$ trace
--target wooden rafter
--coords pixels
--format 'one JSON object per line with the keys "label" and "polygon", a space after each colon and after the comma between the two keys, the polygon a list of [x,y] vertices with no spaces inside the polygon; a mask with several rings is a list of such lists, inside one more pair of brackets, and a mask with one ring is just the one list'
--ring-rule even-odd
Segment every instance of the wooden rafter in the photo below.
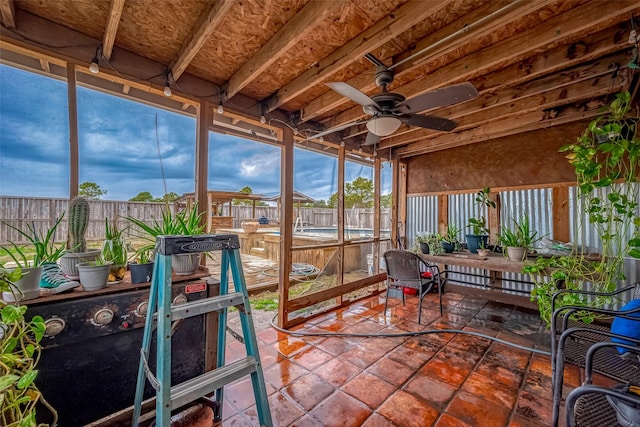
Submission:
{"label": "wooden rafter", "polygon": [[125,0],[111,0],[110,8],[102,43],[102,54],[108,61],[111,57],[116,35],[123,9]]}
{"label": "wooden rafter", "polygon": [[[490,2],[484,6],[466,15],[437,31],[420,40],[411,52],[419,52],[424,51],[426,52],[394,69],[395,77],[399,78],[407,74],[434,57],[445,55],[455,51],[472,40],[482,37],[494,31],[499,27],[507,25],[527,14],[545,7],[556,0],[543,0],[534,2],[514,2],[496,11],[496,2]],[[329,91],[310,102],[301,109],[301,121],[307,121],[327,112],[345,102],[345,98],[334,91]],[[368,93],[376,88],[373,69],[351,78],[347,83],[363,92]],[[447,41],[442,45],[428,52],[426,49],[443,40]],[[396,64],[409,57],[410,53],[406,53],[395,59]],[[482,26],[472,31],[468,28],[476,22],[482,22]],[[491,15],[493,19],[486,18]]]}
{"label": "wooden rafter", "polygon": [[216,29],[220,25],[229,9],[236,2],[233,0],[220,0],[212,3],[208,11],[202,15],[182,46],[176,58],[169,66],[174,80],[178,80],[208,38]]}
{"label": "wooden rafter", "polygon": [[508,120],[489,123],[475,128],[466,132],[455,133],[433,140],[417,142],[394,150],[394,154],[403,158],[480,142],[558,125],[592,118],[601,114],[601,108],[605,103],[591,102],[588,108],[567,107],[555,109],[551,111],[537,111],[525,114],[515,115]]}
{"label": "wooden rafter", "polygon": [[16,29],[15,16],[15,9],[14,0],[0,0],[0,17],[4,26],[10,29]]}
{"label": "wooden rafter", "polygon": [[[479,76],[490,71],[505,67],[522,59],[526,54],[542,50],[550,44],[566,43],[585,35],[584,32],[595,27],[601,29],[609,27],[618,22],[628,19],[629,13],[640,9],[637,2],[621,0],[615,3],[615,7],[603,8],[603,3],[597,2],[589,2],[577,8],[572,9],[571,14],[567,13],[556,16],[545,21],[539,25],[494,45],[473,53],[431,73],[394,89],[394,92],[400,93],[409,98],[419,95],[433,89]],[[361,106],[355,106],[323,122],[327,128],[332,128],[358,119],[364,116]]]}
{"label": "wooden rafter", "polygon": [[[586,63],[557,74],[549,74],[548,76],[504,88],[489,87],[481,93],[479,98],[438,111],[438,116],[458,121],[462,119],[461,123],[474,123],[481,112],[491,111],[490,117],[495,120],[503,116],[496,113],[499,107],[513,111],[523,99],[542,96],[547,98],[551,90],[558,90],[564,96],[571,91],[576,91],[575,87],[579,87],[578,91],[587,93],[596,87],[607,87],[610,77],[614,71],[611,65],[617,63],[622,63],[628,55],[625,51],[599,60],[594,63]],[[390,138],[379,143],[381,149],[405,144],[436,135],[445,135],[447,133],[413,127],[397,132]],[[509,68],[496,73],[507,81],[509,75],[513,78],[513,73],[508,73]],[[539,99],[539,107],[546,100]],[[508,81],[513,82],[518,80],[512,78]],[[366,132],[366,128],[361,131]]]}
{"label": "wooden rafter", "polygon": [[343,69],[352,63],[359,60],[367,53],[382,45],[427,18],[446,8],[453,0],[449,0],[430,3],[427,8],[424,2],[411,0],[394,11],[394,12],[367,29],[319,62],[318,66],[307,70],[292,81],[278,90],[269,103],[269,112],[291,100],[312,86],[319,83],[328,77]]}
{"label": "wooden rafter", "polygon": [[47,73],[50,73],[50,64],[47,60],[43,59],[41,59],[39,60],[41,68],[41,69]]}
{"label": "wooden rafter", "polygon": [[324,19],[344,4],[346,0],[325,1],[321,0],[312,0],[290,20],[254,55],[229,79],[226,89],[227,97],[231,98],[278,59],[283,54],[291,48],[311,30],[319,25],[325,25]]}

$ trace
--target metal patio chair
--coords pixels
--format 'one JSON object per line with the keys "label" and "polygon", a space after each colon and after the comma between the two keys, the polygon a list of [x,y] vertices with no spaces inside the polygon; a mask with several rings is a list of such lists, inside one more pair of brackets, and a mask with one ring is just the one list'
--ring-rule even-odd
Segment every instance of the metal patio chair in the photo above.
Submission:
{"label": "metal patio chair", "polygon": [[422,304],[424,296],[431,291],[436,285],[439,296],[440,312],[441,316],[443,312],[442,303],[442,289],[446,280],[443,278],[437,265],[427,263],[414,253],[402,250],[389,250],[383,254],[385,260],[387,272],[387,289],[385,297],[385,305],[384,309],[386,314],[389,295],[392,294],[400,293],[404,305],[405,299],[404,288],[416,289],[418,294],[418,323],[421,324]]}
{"label": "metal patio chair", "polygon": [[[636,313],[640,312],[640,308],[625,311],[593,308],[580,306],[565,306],[554,310],[551,323],[551,354],[553,390],[553,427],[558,425],[559,416],[562,393],[565,363],[580,367],[586,370],[588,358],[591,357],[589,369],[593,371],[623,383],[630,382],[636,385],[640,385],[640,359],[634,354],[626,353],[625,357],[617,351],[616,347],[625,347],[618,343],[612,343],[610,338],[618,338],[640,346],[640,340],[612,333],[609,325],[598,323],[587,324],[570,318],[573,313],[587,311],[598,315],[612,317],[617,316],[637,320]],[[640,299],[640,282],[633,285],[625,287],[611,293],[597,293],[575,290],[563,290],[556,293],[552,299],[552,308],[563,293],[575,293],[588,295],[611,296],[619,295],[631,291],[632,295],[631,299]],[[597,344],[595,352],[590,356],[591,348]],[[603,394],[600,398],[605,399]]]}

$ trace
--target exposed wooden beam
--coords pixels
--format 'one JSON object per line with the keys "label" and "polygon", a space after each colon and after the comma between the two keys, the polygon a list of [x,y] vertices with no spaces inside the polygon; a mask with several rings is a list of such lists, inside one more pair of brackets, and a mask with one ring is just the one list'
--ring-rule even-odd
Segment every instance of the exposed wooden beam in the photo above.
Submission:
{"label": "exposed wooden beam", "polygon": [[234,0],[219,0],[212,3],[208,11],[201,16],[194,28],[183,44],[175,60],[169,66],[174,80],[178,80],[208,38],[224,20],[226,14],[230,8],[235,2]]}
{"label": "exposed wooden beam", "polygon": [[448,0],[426,3],[422,1],[410,0],[374,25],[365,30],[356,37],[343,45],[318,63],[317,67],[310,68],[292,81],[278,90],[270,100],[268,107],[270,111],[293,99],[310,87],[319,83],[328,77],[345,68],[352,63],[361,59],[367,53],[382,45],[412,27],[449,6],[454,1]]}
{"label": "exposed wooden beam", "polygon": [[601,109],[606,103],[602,101],[591,101],[586,108],[569,107],[561,108],[551,111],[538,111],[526,114],[516,115],[510,119],[486,124],[467,131],[453,134],[433,140],[419,142],[395,149],[394,154],[401,158],[411,157],[417,155],[466,145],[549,127],[592,118],[601,114]]}
{"label": "exposed wooden beam", "polygon": [[231,77],[226,86],[227,97],[231,98],[274,63],[279,57],[290,49],[310,31],[319,25],[326,25],[325,18],[345,4],[347,0],[335,0],[331,1],[319,0],[311,0],[266,43],[238,70]]}
{"label": "exposed wooden beam", "polygon": [[[413,53],[424,51],[421,55],[394,69],[395,78],[399,79],[419,66],[436,57],[450,54],[471,41],[485,36],[506,25],[510,24],[528,14],[547,6],[556,0],[533,1],[513,1],[498,10],[499,3],[491,2],[467,14],[443,28],[418,41],[412,50],[395,58],[395,64],[406,59]],[[345,102],[345,98],[334,91],[329,91],[310,102],[301,109],[301,121],[307,121],[327,112]],[[352,78],[347,83],[367,94],[376,89],[373,68]],[[477,29],[473,27],[480,25]]]}
{"label": "exposed wooden beam", "polygon": [[0,17],[3,25],[10,29],[16,29],[15,14],[15,9],[14,0],[0,0]]}
{"label": "exposed wooden beam", "polygon": [[111,0],[110,9],[108,15],[107,22],[102,43],[102,54],[108,61],[111,57],[116,35],[123,9],[125,0]]}
{"label": "exposed wooden beam", "polygon": [[39,60],[41,68],[41,69],[47,73],[49,73],[51,72],[50,68],[50,64],[47,60],[41,59]]}
{"label": "exposed wooden beam", "polygon": [[[439,111],[437,115],[446,118],[459,121],[460,125],[458,131],[467,127],[480,125],[484,121],[491,121],[500,120],[516,112],[531,111],[544,108],[551,108],[564,103],[568,100],[579,102],[590,96],[599,96],[610,91],[610,79],[615,70],[610,65],[615,62],[623,61],[629,55],[625,52],[602,59],[571,70],[502,90],[487,92],[474,100]],[[433,138],[448,133],[419,128],[408,128],[402,133],[397,133],[391,138],[383,140],[379,145],[381,149],[402,145],[427,138]],[[618,70],[619,79],[617,83],[617,88],[628,84],[627,74]]]}
{"label": "exposed wooden beam", "polygon": [[131,86],[127,84],[123,84],[122,91],[123,94],[128,94],[131,88]]}
{"label": "exposed wooden beam", "polygon": [[[392,90],[410,98],[446,85],[477,77],[520,61],[533,53],[544,49],[551,45],[571,43],[590,32],[610,27],[619,22],[628,19],[629,13],[640,11],[640,7],[636,1],[621,0],[616,2],[589,2],[573,9],[570,13],[566,13],[553,17],[530,29],[458,60],[423,77],[416,79]],[[328,129],[362,118],[364,114],[361,107],[357,106],[349,109],[323,122]]]}

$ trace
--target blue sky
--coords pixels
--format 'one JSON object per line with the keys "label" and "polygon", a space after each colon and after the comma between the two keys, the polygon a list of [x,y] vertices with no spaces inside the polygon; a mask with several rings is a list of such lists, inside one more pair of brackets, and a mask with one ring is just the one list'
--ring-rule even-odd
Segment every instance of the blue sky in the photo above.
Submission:
{"label": "blue sky", "polygon": [[[102,199],[127,200],[143,191],[148,191],[155,197],[163,196],[164,190],[160,161],[161,157],[168,191],[181,194],[194,190],[195,140],[195,118],[171,112],[85,88],[78,87],[78,118],[80,149],[80,182],[95,182],[108,193]],[[0,64],[0,195],[67,198],[69,184],[68,157],[67,83]],[[280,149],[274,146],[211,132],[210,143],[208,189],[236,191],[245,186],[251,187],[254,193],[278,194],[280,184]],[[296,148],[294,156],[294,188],[316,199],[328,199],[336,190],[336,158]],[[360,176],[373,180],[372,169],[348,162],[346,170],[346,182]],[[386,163],[383,172],[383,195],[390,184],[390,167]],[[155,126],[156,114],[158,123],[157,138],[161,154],[159,157]]]}

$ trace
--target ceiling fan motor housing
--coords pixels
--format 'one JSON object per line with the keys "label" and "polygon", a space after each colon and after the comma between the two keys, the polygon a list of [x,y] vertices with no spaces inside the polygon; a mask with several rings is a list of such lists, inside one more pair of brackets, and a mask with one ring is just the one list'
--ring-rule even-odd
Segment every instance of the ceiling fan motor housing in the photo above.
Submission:
{"label": "ceiling fan motor housing", "polygon": [[376,68],[375,82],[377,86],[384,88],[393,82],[394,76],[394,72],[385,66],[380,66]]}

